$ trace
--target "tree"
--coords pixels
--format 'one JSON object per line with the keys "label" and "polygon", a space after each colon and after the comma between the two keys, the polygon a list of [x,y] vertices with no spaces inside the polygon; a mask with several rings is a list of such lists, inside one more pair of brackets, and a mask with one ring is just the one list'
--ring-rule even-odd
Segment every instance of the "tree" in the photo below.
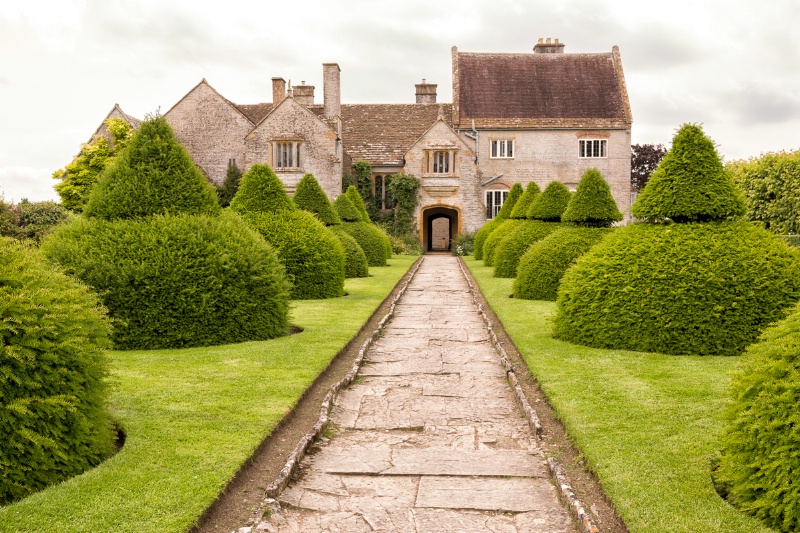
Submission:
{"label": "tree", "polygon": [[99,179],[101,174],[122,148],[126,146],[133,134],[133,129],[129,123],[121,119],[109,118],[106,123],[111,138],[101,135],[96,136],[88,143],[83,145],[80,152],[71,163],[63,169],[58,170],[53,173],[53,178],[61,181],[53,187],[60,196],[63,207],[76,212],[82,212],[92,188]]}
{"label": "tree", "polygon": [[232,199],[237,192],[242,175],[241,171],[236,164],[234,160],[230,160],[228,166],[226,176],[222,184],[217,187],[217,194],[219,201],[221,207],[228,207]]}
{"label": "tree", "polygon": [[637,192],[643,190],[651,175],[655,170],[667,151],[665,147],[661,144],[635,144],[631,146],[631,186],[633,191]]}

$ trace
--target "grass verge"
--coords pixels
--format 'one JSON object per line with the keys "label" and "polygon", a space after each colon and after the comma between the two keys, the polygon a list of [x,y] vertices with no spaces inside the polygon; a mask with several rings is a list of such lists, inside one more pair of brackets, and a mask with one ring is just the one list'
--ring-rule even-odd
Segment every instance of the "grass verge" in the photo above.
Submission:
{"label": "grass verge", "polygon": [[589,467],[594,472],[631,532],[756,532],[769,530],[756,520],[737,511],[716,494],[710,479],[710,460],[718,446],[718,438],[723,426],[721,416],[728,398],[729,371],[736,365],[738,357],[695,357],[588,348],[552,339],[550,320],[556,309],[554,302],[511,299],[513,279],[493,278],[493,269],[470,257],[465,260],[485,297],[519,350]]}
{"label": "grass verge", "polygon": [[127,430],[127,441],[121,452],[95,469],[11,505],[0,508],[0,532],[185,532],[190,528],[246,460],[325,367],[358,331],[413,263],[415,256],[392,256],[388,267],[370,268],[371,277],[345,280],[347,296],[338,299],[293,301],[292,322],[305,330],[301,333],[268,341],[178,350],[130,351],[112,353],[112,381],[111,411]]}

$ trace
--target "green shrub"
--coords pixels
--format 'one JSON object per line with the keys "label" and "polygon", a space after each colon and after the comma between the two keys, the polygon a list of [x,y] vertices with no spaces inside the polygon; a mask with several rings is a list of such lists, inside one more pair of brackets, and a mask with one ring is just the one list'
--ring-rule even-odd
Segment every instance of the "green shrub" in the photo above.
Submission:
{"label": "green shrub", "polygon": [[700,126],[686,123],[678,131],[673,139],[672,147],[664,157],[632,207],[632,214],[639,219],[657,222],[665,219],[680,222],[724,220],[731,217],[744,214],[745,210],[744,200],[727,175],[713,143],[703,132]]}
{"label": "green shrub", "polygon": [[257,164],[250,167],[243,176],[238,190],[230,203],[230,208],[241,214],[263,212],[275,213],[286,210],[291,211],[297,209],[294,203],[288,196],[282,183],[269,165],[265,164]]}
{"label": "green shrub", "polygon": [[295,205],[299,208],[312,213],[326,226],[330,226],[341,224],[341,220],[322,189],[313,174],[306,173],[297,185],[295,194],[293,198]]}
{"label": "green shrub", "polygon": [[247,224],[263,236],[266,241],[274,247],[281,263],[285,266],[288,277],[293,284],[291,295],[292,299],[318,299],[338,297],[344,295],[345,250],[339,239],[312,214],[302,210],[273,212],[246,213],[242,215]]}
{"label": "green shrub", "polygon": [[[352,203],[358,212],[360,216],[359,220],[367,223],[373,226],[380,236],[383,245],[385,258],[387,259],[391,258],[392,252],[392,244],[387,233],[373,224],[372,224],[370,216],[367,211],[363,200],[355,186],[349,186],[345,194]],[[369,266],[375,266],[371,261]],[[365,250],[367,254],[369,261],[369,253]]]}
{"label": "green shrub", "polygon": [[530,182],[526,187],[524,192],[514,206],[510,214],[509,218],[514,219],[527,219],[527,212],[533,202],[542,192],[539,186],[534,182]]}
{"label": "green shrub", "polygon": [[471,232],[464,232],[455,236],[451,243],[452,254],[456,256],[467,256],[472,254],[474,249],[474,245],[475,233]]}
{"label": "green shrub", "polygon": [[0,238],[0,333],[4,341],[0,350],[0,505],[8,503],[95,466],[113,452],[113,428],[103,407],[107,390],[103,380],[107,367],[107,351],[110,347],[110,324],[96,296],[85,287],[45,263],[37,251],[10,239]]}
{"label": "green shrub", "polygon": [[385,266],[387,260],[384,239],[384,234],[376,227],[370,223],[361,221],[353,222],[349,222],[345,221],[340,227],[355,239],[364,251],[369,266]]}
{"label": "green shrub", "polygon": [[509,218],[501,222],[486,238],[483,245],[483,260],[485,266],[493,266],[494,264],[496,250],[500,243],[510,234],[522,225],[523,221]]}
{"label": "green shrub", "polygon": [[392,235],[388,235],[391,241],[393,254],[412,255],[422,255],[422,247],[417,233],[408,233],[396,236]]}
{"label": "green shrub", "polygon": [[288,327],[288,287],[284,271],[273,249],[251,230],[233,212],[217,217],[176,215],[157,216],[128,221],[120,220],[108,221],[81,217],[56,229],[41,245],[45,254],[98,291],[110,313],[117,321],[113,336],[116,346],[122,349],[150,349],[213,345],[271,338],[285,334]]}
{"label": "green shrub", "polygon": [[599,227],[608,227],[614,222],[623,220],[623,216],[618,208],[607,183],[597,169],[588,168],[582,177],[575,193],[571,198],[561,217],[561,221],[570,222],[586,226]]}
{"label": "green shrub", "polygon": [[507,234],[505,238],[498,244],[494,254],[494,276],[502,278],[514,278],[517,274],[517,266],[520,259],[530,246],[551,234],[559,228],[560,224],[553,222],[545,222],[533,220],[521,220],[515,229]]}
{"label": "green shrub", "polygon": [[550,222],[559,222],[571,198],[571,194],[567,188],[561,183],[557,181],[552,181],[545,189],[541,195],[537,196],[528,209],[527,216],[528,219]]}
{"label": "green shrub", "polygon": [[109,220],[118,219],[129,219],[162,214],[218,214],[221,210],[213,187],[206,180],[201,171],[193,162],[187,151],[180,145],[164,117],[158,116],[145,121],[102,174],[93,188],[84,212],[88,216]]}
{"label": "green shrub", "polygon": [[359,212],[346,194],[340,194],[333,203],[333,206],[340,218],[344,222],[356,222],[361,221],[361,216]]}
{"label": "green shrub", "polygon": [[800,398],[800,305],[784,321],[766,330],[758,343],[750,346],[738,367],[731,386],[733,400],[728,411],[729,424],[723,436],[723,450],[717,474],[724,482],[728,491],[727,499],[742,510],[757,517],[773,528],[787,533],[800,530],[800,412],[798,405]]}
{"label": "green shrub", "polygon": [[402,172],[393,176],[388,187],[388,192],[394,200],[392,230],[390,233],[396,236],[413,235],[417,235],[417,228],[414,214],[415,214],[418,202],[418,192],[420,185],[420,180],[416,177]]}
{"label": "green shrub", "polygon": [[555,320],[555,333],[558,338],[596,347],[697,355],[736,355],[756,339],[762,328],[783,316],[784,310],[800,297],[800,254],[770,233],[747,222],[720,222],[718,223],[657,225],[649,224],[634,224],[618,230],[579,259],[563,276],[558,297],[558,313]]}
{"label": "green shrub", "polygon": [[15,206],[6,204],[0,199],[0,235],[23,240],[28,240],[38,244],[44,236],[50,232],[57,225],[67,220],[69,213],[61,205],[51,201],[33,202],[24,202]]}
{"label": "green shrub", "polygon": [[587,252],[609,234],[611,230],[606,228],[571,226],[562,226],[546,237],[530,246],[520,259],[517,268],[517,275],[513,285],[513,294],[514,298],[555,301],[561,278],[570,266],[582,255]]}
{"label": "green shrub", "polygon": [[345,278],[360,278],[369,276],[368,267],[368,262],[364,252],[356,240],[343,229],[338,224],[329,228],[335,234],[342,244],[345,254],[345,261],[344,272]]}
{"label": "green shrub", "polygon": [[474,256],[476,260],[480,260],[484,258],[483,249],[484,242],[488,237],[503,221],[509,217],[518,199],[523,193],[522,187],[519,183],[515,183],[510,189],[509,194],[498,213],[494,218],[482,226],[476,233],[474,243]]}
{"label": "green shrub", "polygon": [[798,247],[800,247],[800,235],[780,235],[781,238],[791,246]]}
{"label": "green shrub", "polygon": [[242,177],[242,173],[234,161],[230,161],[226,172],[226,176],[222,184],[216,188],[219,203],[221,207],[228,207],[233,198],[238,190]]}
{"label": "green shrub", "polygon": [[[355,191],[359,194],[359,198],[362,199],[361,207],[364,207],[364,213],[367,213],[366,208],[364,206],[364,200],[369,206],[369,213],[363,220],[370,222],[371,216],[377,214],[376,202],[373,193],[373,189],[372,168],[369,162],[362,159],[357,161],[352,164],[353,176],[356,185],[351,185]],[[343,191],[345,192],[349,191],[349,187]],[[350,200],[355,202],[354,197]]]}

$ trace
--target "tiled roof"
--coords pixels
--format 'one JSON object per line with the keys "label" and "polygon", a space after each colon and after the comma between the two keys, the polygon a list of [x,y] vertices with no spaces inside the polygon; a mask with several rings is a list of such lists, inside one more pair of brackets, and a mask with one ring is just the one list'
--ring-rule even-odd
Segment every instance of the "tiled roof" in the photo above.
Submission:
{"label": "tiled roof", "polygon": [[578,123],[586,127],[593,127],[593,121],[604,124],[630,125],[628,103],[617,50],[611,53],[531,53],[525,54],[465,53],[457,52],[459,121],[466,126],[472,118],[489,126],[496,119],[498,127],[510,127],[513,121],[519,126],[552,124],[567,127],[569,123]]}
{"label": "tiled roof", "polygon": [[272,103],[258,103],[260,104],[244,105],[238,105],[234,104],[237,109],[254,124],[257,124],[267,116],[273,107]]}
{"label": "tiled roof", "polygon": [[363,159],[374,165],[401,165],[406,152],[437,120],[440,110],[446,122],[452,126],[452,104],[367,104],[341,105],[343,125],[342,138],[344,149],[354,161]]}

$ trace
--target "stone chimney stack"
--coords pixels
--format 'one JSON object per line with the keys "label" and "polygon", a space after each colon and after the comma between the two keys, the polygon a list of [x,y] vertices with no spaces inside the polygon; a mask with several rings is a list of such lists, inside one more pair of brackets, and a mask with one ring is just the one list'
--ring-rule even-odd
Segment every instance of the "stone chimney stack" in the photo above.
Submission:
{"label": "stone chimney stack", "polygon": [[283,101],[286,97],[286,83],[284,79],[279,77],[273,77],[272,79],[273,97],[272,102],[274,107]]}
{"label": "stone chimney stack", "polygon": [[436,103],[437,93],[437,84],[428,84],[424,78],[420,84],[416,84],[416,103]]}
{"label": "stone chimney stack", "polygon": [[293,96],[295,100],[302,105],[309,106],[314,104],[314,92],[315,86],[305,85],[305,81],[301,81],[301,84],[293,87]]}
{"label": "stone chimney stack", "polygon": [[327,117],[341,116],[340,74],[340,69],[338,63],[323,63],[323,82],[324,116]]}
{"label": "stone chimney stack", "polygon": [[534,47],[533,50],[534,53],[564,53],[564,43],[559,43],[559,39],[556,38],[553,43],[549,37],[545,40],[539,37],[538,42]]}

